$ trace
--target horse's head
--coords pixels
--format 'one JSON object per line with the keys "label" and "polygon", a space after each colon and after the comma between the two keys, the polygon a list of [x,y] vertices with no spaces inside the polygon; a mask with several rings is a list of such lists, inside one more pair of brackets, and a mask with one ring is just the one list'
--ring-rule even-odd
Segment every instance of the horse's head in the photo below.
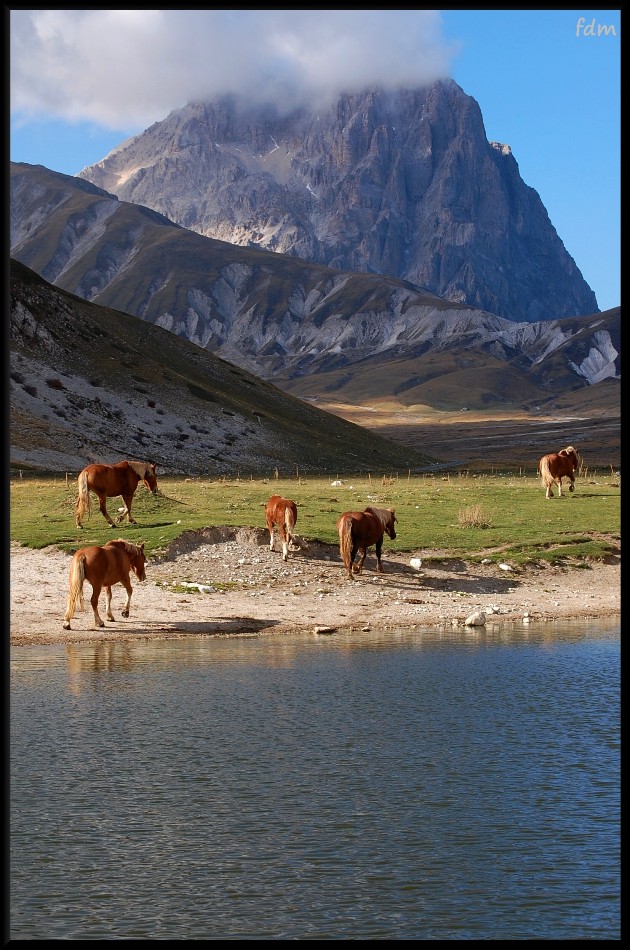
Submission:
{"label": "horse's head", "polygon": [[388,535],[392,540],[396,538],[396,534],[395,530],[394,525],[397,521],[394,509],[389,509],[390,517],[385,525],[385,530]]}
{"label": "horse's head", "polygon": [[156,470],[156,464],[152,463],[147,463],[143,479],[145,486],[154,494],[156,494],[158,490]]}
{"label": "horse's head", "polygon": [[576,449],[572,446],[569,446],[559,454],[563,454],[567,456],[570,460],[574,471],[578,469],[580,464],[579,457]]}
{"label": "horse's head", "polygon": [[144,551],[144,542],[138,545],[129,543],[127,550],[130,557],[131,566],[139,581],[144,581],[146,577],[145,565],[147,560]]}

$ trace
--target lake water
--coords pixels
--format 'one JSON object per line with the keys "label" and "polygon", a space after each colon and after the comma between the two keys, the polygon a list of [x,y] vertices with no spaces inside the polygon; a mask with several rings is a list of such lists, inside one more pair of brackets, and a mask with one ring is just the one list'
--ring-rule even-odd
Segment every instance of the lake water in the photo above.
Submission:
{"label": "lake water", "polygon": [[499,628],[176,640],[11,648],[10,939],[620,939],[620,626],[586,622]]}

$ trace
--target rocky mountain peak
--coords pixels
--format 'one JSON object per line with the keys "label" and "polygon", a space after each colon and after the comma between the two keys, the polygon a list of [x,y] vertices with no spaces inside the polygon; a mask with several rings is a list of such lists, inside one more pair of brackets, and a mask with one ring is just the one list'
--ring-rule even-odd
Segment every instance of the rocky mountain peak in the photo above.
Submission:
{"label": "rocky mountain peak", "polygon": [[115,149],[100,162],[83,170],[79,175],[123,199],[155,209],[177,223],[198,233],[242,246],[255,246],[341,269],[375,273],[401,278],[451,301],[465,303],[517,321],[533,321],[597,312],[597,301],[556,232],[536,191],[524,184],[509,146],[487,140],[480,108],[453,80],[442,80],[422,89],[370,90],[340,96],[332,108],[316,110],[300,109],[282,117],[270,107],[246,107],[233,98],[188,104]]}

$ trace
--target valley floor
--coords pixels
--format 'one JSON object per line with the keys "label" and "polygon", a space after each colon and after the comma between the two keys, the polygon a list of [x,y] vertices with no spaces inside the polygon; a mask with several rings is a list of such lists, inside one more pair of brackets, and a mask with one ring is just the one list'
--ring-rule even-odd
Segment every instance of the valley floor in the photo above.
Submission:
{"label": "valley floor", "polygon": [[[588,566],[501,568],[498,563],[480,564],[458,560],[426,561],[429,552],[397,553],[385,544],[383,551],[384,574],[377,574],[373,548],[369,550],[363,573],[354,580],[348,579],[335,546],[317,544],[290,554],[286,564],[278,551],[269,551],[268,534],[261,529],[245,529],[236,539],[178,547],[166,559],[147,563],[147,580],[141,584],[132,576],[133,592],[129,619],[121,616],[125,595],[120,584],[113,588],[112,607],[116,620],[97,630],[93,625],[90,584],[86,584],[86,610],[75,615],[70,631],[61,628],[67,597],[70,556],[53,547],[38,551],[12,544],[10,554],[10,644],[17,645],[234,635],[241,636],[280,634],[300,630],[324,633],[342,629],[399,628],[460,625],[475,611],[485,612],[485,628],[491,630],[502,624],[598,618],[620,619],[621,601],[620,554],[609,563],[593,562]],[[98,609],[104,618],[105,609],[103,593]],[[411,561],[416,557],[424,561],[419,567]]]}
{"label": "valley floor", "polygon": [[444,467],[484,472],[523,471],[535,472],[540,458],[549,452],[571,445],[578,449],[584,469],[589,472],[603,471],[611,473],[621,468],[621,419],[618,411],[585,412],[578,409],[553,415],[510,412],[476,412],[466,409],[456,412],[440,412],[426,408],[422,410],[400,406],[375,407],[342,404],[322,399],[316,403],[319,407],[412,449],[428,453],[442,463]]}

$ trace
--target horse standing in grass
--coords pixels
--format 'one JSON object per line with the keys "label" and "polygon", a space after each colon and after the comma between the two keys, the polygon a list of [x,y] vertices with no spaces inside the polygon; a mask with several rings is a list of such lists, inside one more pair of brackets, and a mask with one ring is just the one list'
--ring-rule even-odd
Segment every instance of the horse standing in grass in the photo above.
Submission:
{"label": "horse standing in grass", "polygon": [[155,495],[158,489],[157,485],[156,464],[149,462],[131,461],[125,460],[112,465],[96,463],[86,466],[78,476],[78,497],[75,507],[76,527],[83,528],[82,520],[86,512],[90,517],[91,511],[90,490],[97,495],[101,512],[111,527],[116,527],[106,508],[106,498],[111,497],[122,496],[125,509],[117,520],[119,522],[126,516],[129,523],[136,523],[130,513],[133,496],[140,481]]}
{"label": "horse standing in grass", "polygon": [[[355,580],[355,574],[360,574],[365,561],[368,547],[375,544],[378,573],[383,573],[381,558],[382,547],[385,533],[393,540],[396,536],[394,525],[397,521],[394,509],[383,509],[370,506],[362,512],[346,512],[340,516],[336,526],[339,538],[340,553],[349,578]],[[358,551],[360,555],[358,562],[353,564]]]}
{"label": "horse standing in grass", "polygon": [[569,479],[569,492],[573,492],[575,488],[575,480],[574,473],[579,467],[579,461],[576,449],[572,445],[556,453],[547,454],[541,458],[538,467],[538,472],[541,478],[542,485],[546,490],[546,498],[554,498],[552,489],[555,482],[558,487],[559,498],[563,496],[562,480],[563,476]]}
{"label": "horse standing in grass", "polygon": [[274,526],[278,526],[280,532],[282,544],[282,557],[284,561],[288,561],[288,554],[289,546],[295,546],[294,530],[297,519],[297,504],[292,500],[274,494],[265,505],[266,526],[270,533],[270,551],[274,549]]}
{"label": "horse standing in grass", "polygon": [[127,599],[121,615],[126,618],[129,616],[132,588],[129,577],[132,569],[140,582],[146,580],[144,543],[138,545],[121,539],[108,541],[104,546],[92,546],[80,549],[72,557],[69,572],[69,591],[66,611],[64,616],[63,629],[70,629],[70,622],[74,616],[77,605],[82,611],[84,607],[83,590],[84,580],[88,581],[92,587],[91,605],[94,613],[94,622],[96,627],[106,626],[98,613],[98,601],[103,586],[106,591],[106,618],[111,621],[115,620],[111,610],[111,589],[114,584],[121,583],[127,592]]}

